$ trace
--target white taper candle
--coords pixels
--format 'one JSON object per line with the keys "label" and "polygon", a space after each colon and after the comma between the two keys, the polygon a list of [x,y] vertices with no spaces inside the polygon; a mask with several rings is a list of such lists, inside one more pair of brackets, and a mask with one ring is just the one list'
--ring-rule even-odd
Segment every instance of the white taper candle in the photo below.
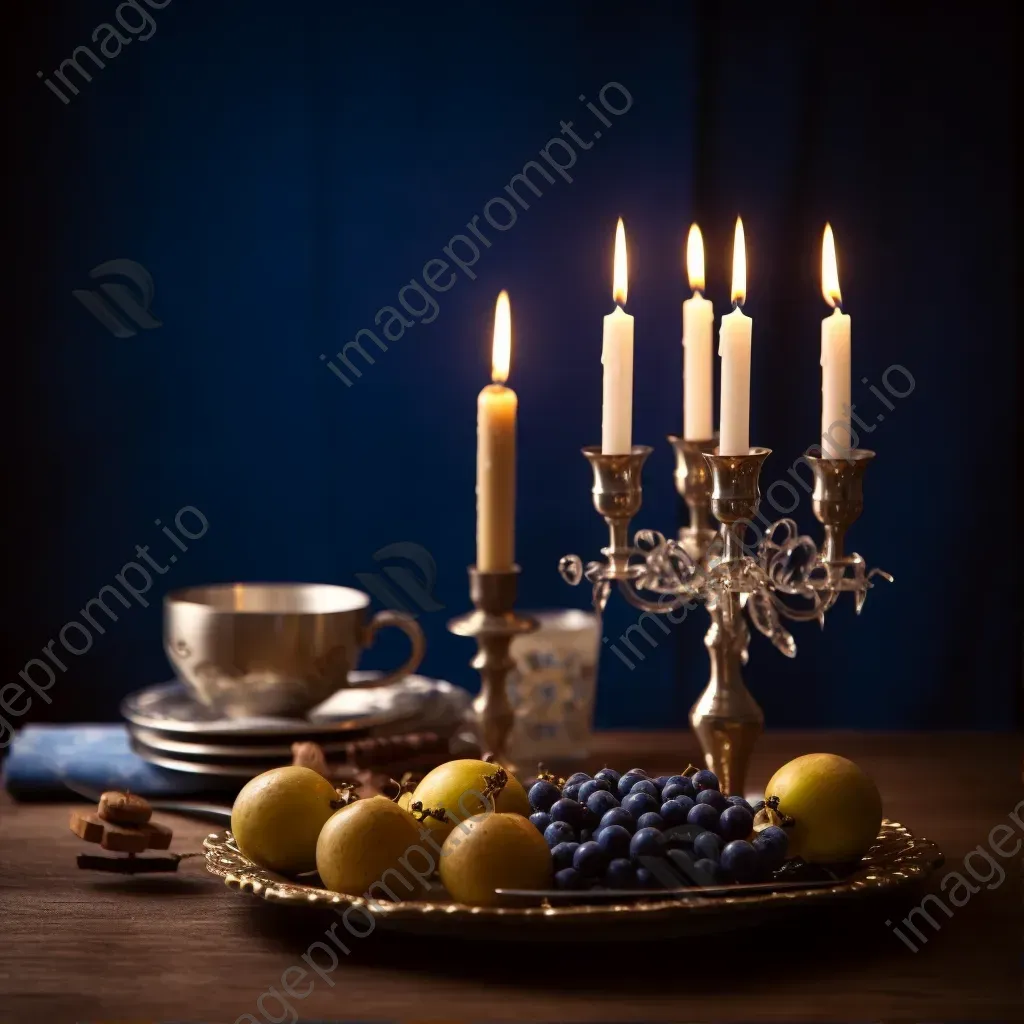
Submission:
{"label": "white taper candle", "polygon": [[623,310],[627,294],[627,274],[624,226],[621,218],[616,227],[613,282],[613,295],[617,305],[614,311],[604,317],[602,356],[603,367],[602,452],[606,454],[629,454],[632,446],[632,414],[634,318]]}
{"label": "white taper candle", "polygon": [[823,238],[822,255],[822,290],[825,300],[834,308],[834,312],[822,321],[820,362],[822,369],[821,446],[827,458],[847,458],[852,441],[851,424],[851,317],[842,312],[834,238],[831,226],[826,224]]}
{"label": "white taper candle", "polygon": [[735,309],[722,318],[720,329],[721,384],[719,452],[724,455],[748,454],[749,448],[750,369],[752,333],[752,319],[744,314],[740,307],[745,299],[746,283],[746,270],[743,225],[738,217],[734,237],[732,298]]}

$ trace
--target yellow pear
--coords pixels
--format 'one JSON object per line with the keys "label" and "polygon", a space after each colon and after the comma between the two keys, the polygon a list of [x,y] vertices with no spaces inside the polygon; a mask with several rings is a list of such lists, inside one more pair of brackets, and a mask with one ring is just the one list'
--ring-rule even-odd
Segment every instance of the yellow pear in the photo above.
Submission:
{"label": "yellow pear", "polygon": [[[377,883],[390,888],[398,898],[415,898],[422,893],[421,879],[409,866],[408,855],[419,843],[419,825],[412,815],[384,796],[376,796],[356,801],[337,811],[324,825],[316,845],[316,867],[326,887],[335,892],[364,896]],[[398,886],[395,871],[406,883]]]}
{"label": "yellow pear", "polygon": [[313,870],[316,866],[317,839],[324,824],[336,810],[339,795],[333,785],[320,774],[306,767],[286,766],[269,770],[251,779],[239,792],[232,807],[231,828],[236,844],[243,855],[256,864],[283,874],[295,874]]}
{"label": "yellow pear", "polygon": [[502,813],[514,813],[528,817],[531,811],[527,795],[521,784],[510,774],[499,793],[495,796],[493,807],[490,798],[485,799],[496,773],[504,772],[499,765],[480,760],[460,759],[442,764],[427,774],[417,786],[412,796],[412,803],[420,803],[424,809],[444,809],[448,821],[440,821],[433,817],[424,818],[423,824],[432,830],[435,840],[441,842],[459,822],[492,809]]}
{"label": "yellow pear", "polygon": [[838,863],[858,860],[876,840],[882,820],[882,800],[875,782],[852,761],[834,754],[816,753],[801,756],[789,762],[777,771],[766,787],[765,798],[778,797],[778,811],[794,820],[794,824],[786,828],[789,839],[789,854],[813,863]]}
{"label": "yellow pear", "polygon": [[452,831],[442,846],[440,864],[440,877],[452,898],[464,904],[487,906],[498,903],[494,890],[498,888],[538,890],[551,887],[553,871],[550,851],[543,837],[526,817],[512,813],[486,813],[466,819]]}

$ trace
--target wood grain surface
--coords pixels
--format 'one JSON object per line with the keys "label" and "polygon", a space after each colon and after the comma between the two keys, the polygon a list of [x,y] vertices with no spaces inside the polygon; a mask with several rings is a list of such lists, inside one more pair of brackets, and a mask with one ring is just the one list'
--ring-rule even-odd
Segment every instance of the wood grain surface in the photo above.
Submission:
{"label": "wood grain surface", "polygon": [[[278,1021],[302,1020],[790,1020],[929,1021],[1022,1019],[1022,854],[999,860],[1006,880],[981,890],[947,920],[913,953],[884,923],[899,922],[923,895],[923,888],[883,903],[843,903],[768,928],[671,943],[557,948],[451,943],[388,936],[379,930],[362,941],[346,937],[351,951],[325,978],[291,972],[287,979],[297,993],[315,983],[304,999],[273,996],[289,967],[305,968],[300,958],[338,918],[278,907],[233,892],[207,874],[200,859],[184,861],[177,874],[152,878],[95,876],[74,866],[83,845],[68,829],[69,804],[18,805],[0,794],[0,1022],[60,1024],[103,1020]],[[853,758],[875,777],[883,793],[886,814],[941,845],[947,861],[925,887],[932,892],[974,847],[988,848],[990,832],[1021,802],[1021,737],[1011,735],[815,733],[767,734],[758,748],[750,782],[763,785],[777,766],[803,752],[830,751]],[[593,763],[669,772],[697,758],[689,733],[600,733]],[[158,813],[175,830],[174,851],[198,850],[210,825]]]}

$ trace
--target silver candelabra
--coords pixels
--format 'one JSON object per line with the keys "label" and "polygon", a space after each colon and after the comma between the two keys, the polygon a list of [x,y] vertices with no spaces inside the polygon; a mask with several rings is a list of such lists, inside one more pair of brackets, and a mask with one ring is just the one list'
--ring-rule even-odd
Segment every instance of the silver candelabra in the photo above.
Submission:
{"label": "silver candelabra", "polygon": [[[593,505],[609,526],[610,543],[601,550],[606,559],[584,565],[578,555],[563,556],[558,569],[572,586],[586,579],[592,584],[595,611],[604,610],[614,583],[631,606],[655,614],[667,614],[694,602],[704,603],[712,620],[704,641],[710,656],[710,681],[690,712],[690,721],[703,750],[707,766],[717,773],[724,793],[742,793],[749,756],[763,728],[763,712],[743,683],[741,668],[748,660],[749,633],[746,617],[785,655],[794,658],[797,646],[782,620],[823,622],[842,592],[852,592],[859,614],[874,575],[892,581],[890,574],[868,567],[860,554],[844,552],[845,533],[863,510],[863,476],[875,452],[852,448],[844,458],[805,455],[815,478],[811,505],[826,534],[821,549],[787,517],[767,524],[762,533],[755,524],[760,502],[759,475],[770,449],[757,447],[741,455],[720,455],[713,441],[689,441],[669,436],[676,453],[675,485],[689,508],[689,522],[673,540],[653,530],[640,530],[630,545],[628,527],[642,505],[641,468],[653,449],[635,445],[629,454],[605,454],[596,446],[582,449],[594,473]],[[747,542],[748,531],[762,534],[754,543]]]}

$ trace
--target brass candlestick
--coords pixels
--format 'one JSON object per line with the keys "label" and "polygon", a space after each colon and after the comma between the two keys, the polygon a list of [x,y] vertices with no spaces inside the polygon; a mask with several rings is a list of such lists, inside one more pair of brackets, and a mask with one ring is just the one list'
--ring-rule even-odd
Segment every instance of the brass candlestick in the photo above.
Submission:
{"label": "brass candlestick", "polygon": [[[647,612],[663,615],[698,600],[706,605],[712,622],[704,641],[710,656],[709,684],[691,709],[690,720],[703,749],[707,765],[716,772],[725,793],[742,793],[750,753],[763,728],[763,712],[742,682],[742,667],[748,660],[749,632],[745,615],[785,656],[794,657],[797,647],[781,619],[821,622],[842,592],[853,591],[858,613],[876,574],[892,582],[892,577],[878,569],[868,570],[860,554],[844,554],[845,531],[863,509],[863,474],[874,453],[855,449],[844,460],[806,456],[814,474],[813,510],[826,532],[821,553],[809,537],[798,534],[795,522],[787,517],[771,523],[759,515],[759,475],[770,449],[754,448],[739,456],[719,455],[712,441],[689,441],[670,436],[676,455],[675,482],[690,511],[690,522],[673,541],[652,530],[640,530],[628,545],[629,521],[642,505],[640,470],[650,450],[637,445],[629,456],[603,456],[595,449],[583,449],[595,472],[593,503],[609,524],[612,540],[604,562],[583,563],[575,554],[562,557],[559,571],[571,585],[585,578],[593,584],[595,608],[604,609],[613,581],[630,604]],[[748,543],[748,531],[759,535],[755,543]],[[712,514],[720,524],[716,531],[711,524]]]}
{"label": "brass candlestick", "polygon": [[481,675],[481,689],[472,706],[482,751],[492,753],[497,761],[511,771],[515,768],[506,761],[508,739],[514,720],[514,714],[508,699],[506,685],[508,672],[515,665],[509,655],[510,643],[515,636],[533,631],[539,626],[535,620],[514,611],[519,571],[518,565],[504,572],[482,572],[474,566],[469,568],[470,597],[475,610],[448,622],[448,628],[454,635],[475,637],[477,644],[477,653],[470,663]]}

